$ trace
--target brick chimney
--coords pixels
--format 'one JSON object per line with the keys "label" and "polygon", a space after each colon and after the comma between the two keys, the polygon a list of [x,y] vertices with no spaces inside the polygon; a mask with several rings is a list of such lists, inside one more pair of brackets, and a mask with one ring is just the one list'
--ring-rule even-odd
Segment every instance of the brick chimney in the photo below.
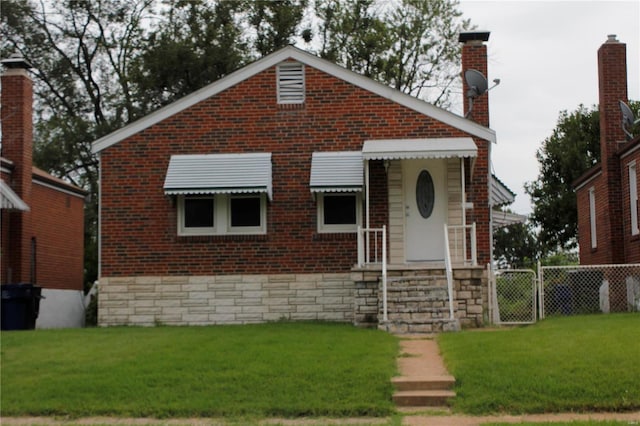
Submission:
{"label": "brick chimney", "polygon": [[[622,196],[619,182],[620,174],[620,162],[617,154],[618,148],[626,139],[622,126],[622,115],[619,105],[620,100],[627,102],[626,44],[619,42],[614,35],[609,35],[607,41],[598,49],[599,101],[601,162],[603,182],[606,182],[606,196],[608,200],[609,210],[607,220],[612,241],[623,241],[622,204]],[[623,244],[612,244],[610,263],[624,263]]]}
{"label": "brick chimney", "polygon": [[[471,68],[479,72],[486,78],[487,76],[487,47],[485,43],[489,40],[490,32],[486,31],[476,31],[474,32],[464,32],[459,34],[459,42],[463,43],[462,50],[462,73],[464,104],[464,114],[466,117],[470,109],[470,101],[467,95],[469,88],[465,79],[465,72]],[[489,127],[489,111],[488,92],[478,97],[473,100],[473,105],[472,112],[469,118],[485,127]]]}
{"label": "brick chimney", "polygon": [[[476,223],[476,232],[478,256],[478,264],[485,264],[491,261],[492,255],[491,213],[489,196],[490,190],[490,170],[491,142],[477,138],[473,138],[478,150],[478,155],[472,168],[470,164],[466,165],[465,202],[474,205],[466,210],[466,224]],[[470,101],[467,96],[470,89],[464,77],[465,72],[470,69],[476,70],[486,78],[487,74],[487,47],[485,43],[489,38],[490,33],[486,31],[474,31],[459,34],[459,42],[463,43],[462,48],[462,71],[464,106],[464,113],[466,117],[471,108],[471,114],[467,117],[485,127],[489,127],[489,115],[488,92],[474,98],[472,110]]]}
{"label": "brick chimney", "polygon": [[[1,156],[11,161],[14,165],[9,184],[17,195],[29,206],[31,206],[32,181],[33,125],[32,117],[33,87],[32,82],[27,70],[32,67],[25,59],[13,54],[10,58],[0,61],[4,68],[1,78],[1,112],[2,146]],[[31,239],[32,234],[31,217],[31,212],[10,212],[9,217],[9,271],[3,273],[2,279],[16,283],[30,281]]]}

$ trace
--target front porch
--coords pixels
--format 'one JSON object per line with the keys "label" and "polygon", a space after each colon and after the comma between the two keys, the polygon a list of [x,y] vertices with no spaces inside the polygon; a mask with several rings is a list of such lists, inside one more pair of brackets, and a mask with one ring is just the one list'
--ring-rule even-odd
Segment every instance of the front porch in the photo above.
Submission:
{"label": "front porch", "polygon": [[[444,261],[388,263],[386,226],[379,229],[358,229],[358,264],[352,268],[351,278],[355,284],[354,297],[355,301],[354,324],[364,327],[376,327],[394,333],[430,333],[480,327],[485,323],[488,303],[488,276],[486,268],[476,265],[475,226],[471,225],[461,229],[445,225],[445,243],[442,249]],[[465,231],[456,237],[457,241],[453,248],[449,243],[449,235],[456,235],[461,230]]]}

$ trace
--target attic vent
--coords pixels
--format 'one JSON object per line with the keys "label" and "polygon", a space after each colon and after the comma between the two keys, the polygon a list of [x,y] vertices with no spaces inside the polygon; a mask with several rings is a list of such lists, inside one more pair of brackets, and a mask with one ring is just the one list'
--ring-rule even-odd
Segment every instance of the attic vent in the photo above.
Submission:
{"label": "attic vent", "polygon": [[304,103],[305,98],[304,67],[301,63],[289,62],[280,64],[277,68],[278,90],[278,104],[299,104]]}

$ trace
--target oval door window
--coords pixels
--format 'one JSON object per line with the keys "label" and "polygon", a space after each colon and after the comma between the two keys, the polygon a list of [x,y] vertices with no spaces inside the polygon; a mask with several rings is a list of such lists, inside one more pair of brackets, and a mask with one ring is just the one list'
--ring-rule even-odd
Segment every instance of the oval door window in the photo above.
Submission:
{"label": "oval door window", "polygon": [[430,217],[433,211],[435,199],[435,194],[433,181],[431,176],[428,171],[424,170],[420,172],[416,185],[416,199],[417,207],[422,217],[426,219]]}

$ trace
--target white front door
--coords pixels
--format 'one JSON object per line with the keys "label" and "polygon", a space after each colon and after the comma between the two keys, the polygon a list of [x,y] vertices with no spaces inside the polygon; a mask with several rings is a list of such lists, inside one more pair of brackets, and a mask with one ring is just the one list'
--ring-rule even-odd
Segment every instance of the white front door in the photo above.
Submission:
{"label": "white front door", "polygon": [[426,261],[442,261],[444,257],[444,224],[447,218],[448,201],[447,196],[445,160],[431,159],[427,160],[403,160],[404,193],[405,209],[405,257],[407,262]]}

